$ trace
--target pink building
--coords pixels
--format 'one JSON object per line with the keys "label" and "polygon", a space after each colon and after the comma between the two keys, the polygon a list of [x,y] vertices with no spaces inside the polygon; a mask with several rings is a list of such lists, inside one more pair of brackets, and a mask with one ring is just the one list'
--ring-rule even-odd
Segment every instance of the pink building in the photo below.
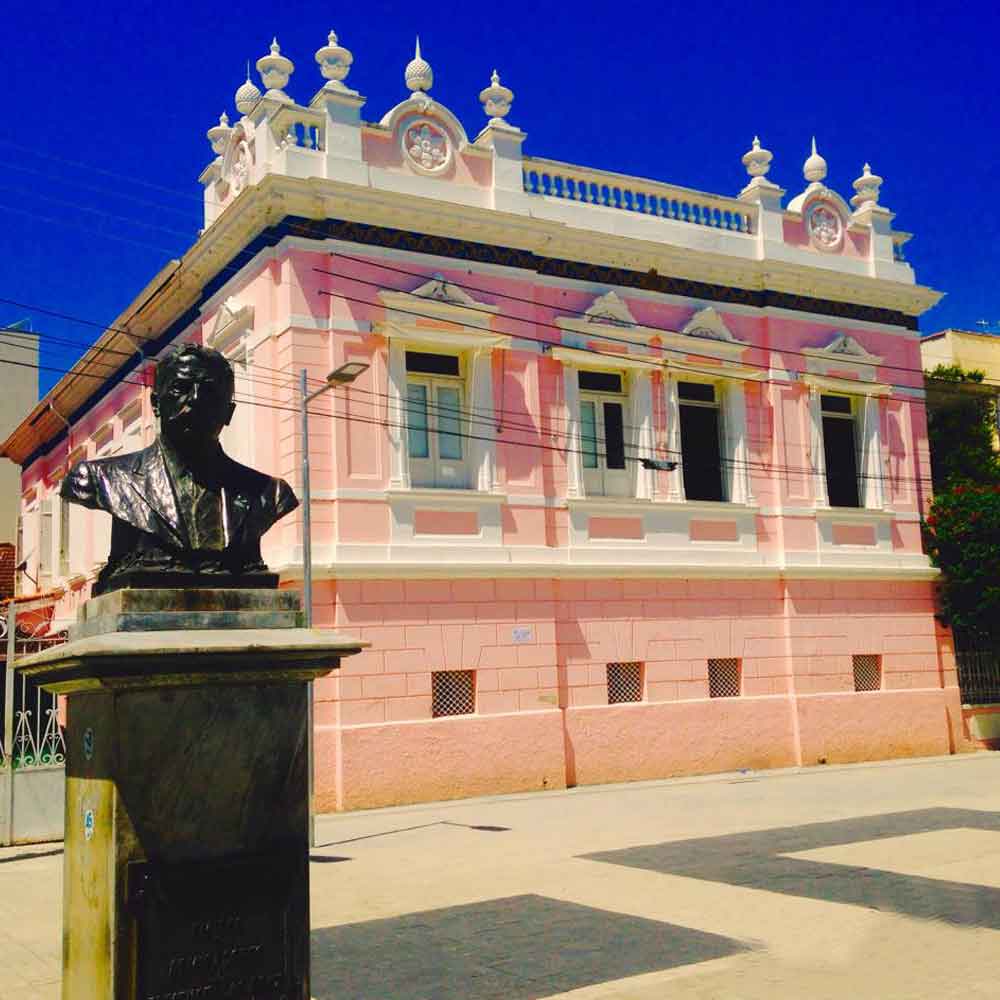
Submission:
{"label": "pink building", "polygon": [[[334,37],[315,56],[326,82],[307,105],[284,93],[294,66],[276,47],[257,63],[266,93],[247,81],[236,94],[237,118],[208,130],[215,157],[204,171],[205,229],[183,258],[168,265],[2,446],[23,468],[23,556],[42,589],[55,589],[62,617],[82,601],[109,545],[105,516],[59,503],[59,479],[75,459],[137,449],[156,435],[147,389],[155,357],[178,339],[198,339],[223,351],[236,366],[239,409],[223,440],[235,458],[299,483],[298,372],[307,368],[314,387],[347,360],[371,365],[355,385],[328,393],[313,403],[310,440],[316,620],[372,642],[316,690],[317,807],[329,809],[710,771],[946,753],[966,745],[953,664],[933,620],[933,571],[921,549],[919,521],[928,499],[929,471],[917,319],[940,295],[916,282],[867,165],[850,204],[823,184],[827,164],[814,150],[804,164],[805,188],[791,199],[766,177],[772,156],[758,142],[743,156],[747,185],[733,198],[523,155],[525,134],[506,120],[514,96],[496,77],[480,96],[489,120],[475,138],[431,95],[432,68],[418,56],[404,71],[409,96],[373,124],[360,118],[365,99],[344,82],[353,57]],[[301,511],[267,536],[265,557],[289,588],[302,583]]]}

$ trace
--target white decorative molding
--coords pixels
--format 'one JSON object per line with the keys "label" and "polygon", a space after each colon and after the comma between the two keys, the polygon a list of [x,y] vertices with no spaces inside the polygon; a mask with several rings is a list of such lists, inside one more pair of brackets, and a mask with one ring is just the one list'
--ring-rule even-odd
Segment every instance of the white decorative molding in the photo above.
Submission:
{"label": "white decorative molding", "polygon": [[799,379],[812,390],[842,393],[851,395],[887,397],[892,395],[892,385],[867,381],[821,375],[806,372],[800,374]]}
{"label": "white decorative molding", "polygon": [[496,312],[498,307],[489,305],[473,298],[466,290],[452,283],[447,282],[441,274],[435,274],[431,279],[409,293],[415,297],[470,307],[483,307],[488,311]]}
{"label": "white decorative molding", "polygon": [[389,343],[388,356],[388,383],[387,387],[388,403],[388,433],[390,444],[390,489],[406,490],[410,488],[409,464],[407,450],[407,435],[405,401],[407,397],[405,355],[405,345],[397,339],[391,339]]}
{"label": "white decorative molding", "polygon": [[[497,347],[509,347],[511,337],[507,335],[494,333],[491,329],[493,318],[500,311],[498,306],[474,299],[468,292],[449,283],[441,275],[436,275],[410,292],[383,291],[377,296],[386,309],[385,323],[377,325],[378,331],[387,336],[395,336],[424,343],[440,341],[459,348],[490,345]],[[427,320],[438,320],[441,326],[429,327]]]}
{"label": "white decorative molding", "polygon": [[809,445],[809,456],[813,485],[813,495],[816,508],[829,508],[829,502],[826,478],[826,469],[821,402],[821,386],[813,381],[807,382],[809,393],[810,438]]}
{"label": "white decorative molding", "polygon": [[722,396],[723,408],[723,424],[729,468],[723,470],[727,478],[727,493],[729,501],[734,504],[751,505],[755,504],[749,467],[750,461],[746,415],[746,400],[743,381],[733,379],[724,385]]}
{"label": "white decorative molding", "polygon": [[582,316],[561,316],[556,318],[556,324],[561,330],[579,334],[589,339],[603,339],[613,342],[648,345],[652,339],[661,335],[662,330],[638,325],[628,306],[615,291],[611,290],[595,299]]}
{"label": "white decorative molding", "polygon": [[567,368],[604,371],[613,370],[628,370],[648,373],[659,368],[659,360],[649,357],[639,357],[627,355],[596,354],[592,351],[565,347],[554,347],[550,353],[552,358],[564,364]]}
{"label": "white decorative molding", "polygon": [[[752,345],[736,338],[719,312],[712,305],[696,310],[680,332],[660,331],[659,338],[663,347],[674,354],[683,351],[686,355],[701,356],[730,364]],[[669,357],[666,361],[671,365],[684,365],[682,361]]]}
{"label": "white decorative molding", "polygon": [[825,252],[837,252],[842,248],[844,236],[844,223],[839,212],[833,203],[827,199],[812,200],[805,212],[806,227],[812,247]]}
{"label": "white decorative molding", "polygon": [[496,484],[496,415],[493,396],[492,347],[487,346],[473,350],[471,362],[471,412],[479,418],[471,444],[473,464],[473,474],[477,488],[484,493],[492,493]]}
{"label": "white decorative molding", "polygon": [[[663,377],[664,407],[667,431],[667,459],[680,463],[682,456],[682,444],[680,422],[679,400],[676,374],[669,370]],[[669,474],[666,501],[682,504],[685,500],[685,491],[681,464]]]}
{"label": "white decorative molding", "polygon": [[[653,423],[651,372],[634,372],[631,387],[631,421],[634,438],[634,450],[639,458],[655,458],[655,439]],[[633,496],[639,500],[654,500],[656,492],[656,474],[654,470],[644,468],[641,461],[633,461],[634,471]]]}
{"label": "white decorative molding", "polygon": [[843,333],[836,333],[824,347],[807,347],[802,349],[802,353],[807,356],[807,372],[817,375],[827,375],[833,372],[850,372],[856,374],[860,381],[874,382],[877,372],[877,368],[883,361],[882,357],[871,354],[853,337]]}
{"label": "white decorative molding", "polygon": [[881,407],[877,395],[868,395],[864,402],[861,433],[862,443],[861,465],[863,502],[866,509],[881,510],[885,505],[884,473],[881,438]]}
{"label": "white decorative molding", "polygon": [[222,305],[216,314],[212,329],[206,340],[206,345],[227,355],[233,352],[252,329],[254,317],[254,308],[252,304],[241,305],[234,297],[230,297]]}
{"label": "white decorative molding", "polygon": [[499,307],[475,300],[467,291],[450,284],[440,275],[436,275],[410,292],[380,292],[379,297],[386,309],[386,319],[374,328],[389,340],[389,368],[388,393],[390,456],[390,489],[409,490],[411,485],[407,439],[405,401],[407,397],[406,348],[412,346],[431,351],[448,350],[461,354],[465,359],[472,410],[481,420],[471,447],[474,482],[485,494],[491,494],[496,485],[496,464],[495,415],[492,378],[493,350],[511,348],[511,336],[490,330],[491,322]]}
{"label": "white decorative molding", "polygon": [[[582,442],[580,420],[580,406],[578,372],[572,363],[567,363],[559,356],[557,360],[563,361],[564,404],[566,413],[566,454],[567,476],[566,495],[568,499],[584,497],[582,457]],[[575,352],[585,354],[588,352]]]}
{"label": "white decorative molding", "polygon": [[437,123],[427,118],[419,118],[407,124],[401,132],[400,141],[405,160],[411,168],[424,175],[433,176],[444,174],[452,164],[454,154],[452,141],[447,131]]}
{"label": "white decorative molding", "polygon": [[734,336],[717,310],[712,306],[708,306],[696,311],[680,332],[685,335],[691,337],[738,345],[742,348],[749,346]]}
{"label": "white decorative molding", "polygon": [[602,323],[608,323],[619,326],[632,327],[637,325],[635,319],[627,305],[613,289],[605,294],[596,298],[589,308],[585,311],[585,318],[591,322]]}

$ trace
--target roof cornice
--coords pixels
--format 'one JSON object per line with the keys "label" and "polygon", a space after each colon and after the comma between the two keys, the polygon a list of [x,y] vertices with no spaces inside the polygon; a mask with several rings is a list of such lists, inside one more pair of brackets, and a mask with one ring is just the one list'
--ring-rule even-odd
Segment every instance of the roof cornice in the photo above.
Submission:
{"label": "roof cornice", "polygon": [[[199,237],[181,259],[170,261],[0,445],[0,455],[21,464],[55,444],[66,428],[50,406],[72,418],[141,363],[135,341],[146,344],[145,358],[156,355],[166,343],[173,327],[244,265],[237,257],[268,229],[289,217],[324,222],[331,219],[526,252],[553,266],[542,274],[589,266],[658,276],[748,293],[781,293],[802,299],[802,311],[823,312],[812,307],[825,301],[917,316],[940,300],[942,293],[926,287],[780,261],[743,259],[727,254],[676,246],[573,227],[561,222],[536,219],[480,205],[462,204],[331,180],[268,174],[257,184],[246,188]],[[108,349],[125,352],[117,368],[109,368]],[[299,235],[323,240],[325,234],[304,229]]]}

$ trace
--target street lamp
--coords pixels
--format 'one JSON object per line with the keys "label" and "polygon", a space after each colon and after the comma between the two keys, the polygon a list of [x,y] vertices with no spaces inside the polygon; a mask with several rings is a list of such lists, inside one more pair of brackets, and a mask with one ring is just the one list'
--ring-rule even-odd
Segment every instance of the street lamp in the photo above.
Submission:
{"label": "street lamp", "polygon": [[302,439],[303,544],[303,601],[306,628],[313,625],[311,538],[311,500],[309,451],[308,404],[326,391],[354,382],[370,365],[364,362],[348,362],[328,374],[325,384],[310,393],[307,384],[307,369],[302,369],[300,373],[300,408]]}
{"label": "street lamp", "polygon": [[[311,628],[313,623],[311,529],[311,505],[308,412],[308,404],[328,390],[352,383],[370,366],[364,362],[347,362],[328,374],[325,384],[310,393],[308,389],[307,369],[302,369],[300,373],[300,409],[302,440],[303,563],[303,591],[304,623],[307,628]],[[309,844],[315,847],[314,771],[314,687],[310,680],[308,687],[307,753],[309,820]]]}

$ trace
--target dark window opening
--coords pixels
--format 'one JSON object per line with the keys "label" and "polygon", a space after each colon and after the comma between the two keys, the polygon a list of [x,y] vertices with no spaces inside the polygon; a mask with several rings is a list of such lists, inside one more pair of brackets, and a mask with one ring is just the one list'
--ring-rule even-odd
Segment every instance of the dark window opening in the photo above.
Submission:
{"label": "dark window opening", "polygon": [[680,399],[711,403],[715,403],[715,388],[713,384],[705,383],[678,382],[678,394]]}
{"label": "dark window opening", "polygon": [[852,412],[851,402],[850,398],[843,396],[822,395],[821,398],[821,407],[824,412],[844,414],[849,416]]}
{"label": "dark window opening", "polygon": [[424,352],[406,351],[406,367],[409,372],[429,374],[458,376],[460,374],[459,367],[459,357],[450,355],[443,355]]}
{"label": "dark window opening", "polygon": [[606,461],[606,468],[611,469],[625,469],[625,464],[623,424],[623,409],[620,403],[609,402],[603,402]]}
{"label": "dark window opening", "polygon": [[611,392],[622,393],[622,378],[620,374],[616,373],[593,371],[580,371],[578,375],[579,379],[579,389],[589,391]]}
{"label": "dark window opening", "polygon": [[686,498],[690,500],[723,501],[719,415],[718,410],[713,407],[680,405],[680,418],[683,478]]}
{"label": "dark window opening", "polygon": [[856,446],[853,420],[840,417],[823,417],[823,431],[827,486],[829,505],[836,507],[860,507]]}

